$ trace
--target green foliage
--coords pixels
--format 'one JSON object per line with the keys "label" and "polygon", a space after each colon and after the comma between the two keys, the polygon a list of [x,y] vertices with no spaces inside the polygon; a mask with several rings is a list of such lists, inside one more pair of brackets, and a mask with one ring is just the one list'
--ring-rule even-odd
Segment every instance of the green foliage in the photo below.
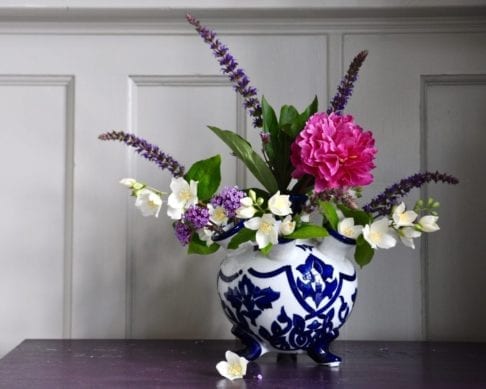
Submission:
{"label": "green foliage", "polygon": [[337,230],[337,226],[339,221],[339,218],[337,214],[335,206],[330,202],[328,201],[319,201],[319,207],[320,211],[327,220],[332,229]]}
{"label": "green foliage", "polygon": [[221,181],[221,172],[220,168],[221,164],[221,159],[220,155],[216,155],[216,156],[194,163],[184,177],[187,182],[191,180],[198,181],[198,198],[203,201],[209,200],[217,190]]}
{"label": "green foliage", "polygon": [[418,214],[423,213],[427,213],[436,216],[438,215],[437,209],[440,207],[440,203],[438,201],[431,197],[430,197],[425,201],[421,199],[417,201],[414,207],[414,211]]}
{"label": "green foliage", "polygon": [[219,249],[219,245],[213,243],[212,245],[208,246],[207,246],[206,242],[202,241],[198,236],[197,234],[193,234],[192,238],[188,246],[188,254],[195,254],[206,255],[211,254],[215,252]]}
{"label": "green foliage", "polygon": [[316,95],[313,100],[309,105],[303,112],[301,115],[301,120],[305,118],[304,123],[308,120],[308,118],[314,114],[318,111],[318,100]]}
{"label": "green foliage", "polygon": [[279,125],[282,130],[286,133],[293,139],[294,139],[304,127],[306,123],[310,116],[317,112],[318,106],[318,101],[316,95],[314,99],[311,103],[303,112],[299,114],[296,108],[292,106],[285,105],[281,107]]}
{"label": "green foliage", "polygon": [[230,249],[234,249],[238,248],[240,244],[245,242],[250,241],[255,239],[256,231],[250,229],[244,228],[238,232],[231,240],[228,245],[229,250]]}
{"label": "green foliage", "polygon": [[372,259],[374,255],[374,250],[364,238],[361,234],[357,240],[356,244],[355,255],[355,260],[358,265],[362,268],[369,263]]}
{"label": "green foliage", "polygon": [[270,134],[268,143],[264,144],[264,150],[268,157],[270,166],[278,184],[278,190],[285,191],[290,181],[290,175],[292,168],[290,161],[290,146],[293,139],[283,132],[282,132],[274,110],[263,96],[262,103],[263,131]]}
{"label": "green foliage", "polygon": [[270,193],[274,193],[278,191],[278,184],[272,172],[263,159],[254,151],[249,143],[243,138],[234,132],[220,129],[209,125],[209,129],[215,133],[220,139],[228,145],[235,155],[238,158],[243,162],[256,178]]}
{"label": "green foliage", "polygon": [[269,254],[273,247],[273,245],[274,244],[270,243],[268,245],[261,249],[260,250],[261,253],[266,256],[267,255]]}
{"label": "green foliage", "polygon": [[291,234],[283,236],[284,238],[291,239],[302,239],[321,238],[325,237],[329,235],[328,231],[323,227],[312,224],[306,223],[295,229],[295,231]]}
{"label": "green foliage", "polygon": [[288,105],[281,106],[279,119],[278,121],[274,110],[263,96],[262,101],[263,131],[270,135],[268,143],[264,144],[264,150],[269,160],[269,164],[277,181],[279,190],[285,192],[290,182],[293,169],[290,158],[291,145],[298,134],[304,127],[306,122],[310,116],[316,112],[318,104],[316,96],[311,104],[300,115],[295,107]]}
{"label": "green foliage", "polygon": [[351,217],[355,220],[355,225],[363,225],[369,224],[371,223],[373,219],[371,215],[362,210],[358,209],[352,209],[345,206],[341,204],[337,204],[338,207],[343,213],[346,218]]}
{"label": "green foliage", "polygon": [[255,193],[255,199],[257,198],[261,198],[265,201],[267,201],[270,196],[269,197],[269,193],[259,188],[249,188],[245,190],[248,194],[252,191]]}
{"label": "green foliage", "polygon": [[268,133],[273,134],[279,130],[279,123],[277,119],[276,114],[274,110],[267,101],[263,95],[262,100],[262,106],[263,126],[263,130]]}
{"label": "green foliage", "polygon": [[299,118],[299,114],[296,108],[288,105],[285,105],[281,107],[279,122],[279,125],[282,131],[283,131],[291,137],[295,138],[300,131],[298,128],[301,124]]}

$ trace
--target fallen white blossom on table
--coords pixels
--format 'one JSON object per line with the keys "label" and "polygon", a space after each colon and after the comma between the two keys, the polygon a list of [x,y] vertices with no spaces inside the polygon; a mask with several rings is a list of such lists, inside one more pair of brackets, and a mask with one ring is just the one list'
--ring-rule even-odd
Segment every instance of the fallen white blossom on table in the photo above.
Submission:
{"label": "fallen white blossom on table", "polygon": [[230,380],[238,379],[239,378],[243,378],[246,373],[247,368],[248,360],[228,350],[225,354],[226,361],[220,361],[216,366],[217,371],[224,377]]}

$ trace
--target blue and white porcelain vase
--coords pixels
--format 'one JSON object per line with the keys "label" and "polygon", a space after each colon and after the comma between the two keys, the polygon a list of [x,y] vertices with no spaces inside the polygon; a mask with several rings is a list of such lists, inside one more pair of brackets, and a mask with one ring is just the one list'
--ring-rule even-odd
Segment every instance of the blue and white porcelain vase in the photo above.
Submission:
{"label": "blue and white porcelain vase", "polygon": [[276,245],[267,258],[250,245],[228,252],[221,265],[218,277],[218,291],[224,312],[233,325],[232,332],[246,347],[238,353],[251,361],[268,352],[273,351],[281,353],[306,353],[318,363],[333,366],[339,365],[342,359],[329,351],[329,344],[339,335],[339,328],[344,324],[352,309],[357,295],[357,278],[354,266],[348,258],[354,247],[355,242],[332,231],[331,235],[320,241],[308,240],[295,240]]}

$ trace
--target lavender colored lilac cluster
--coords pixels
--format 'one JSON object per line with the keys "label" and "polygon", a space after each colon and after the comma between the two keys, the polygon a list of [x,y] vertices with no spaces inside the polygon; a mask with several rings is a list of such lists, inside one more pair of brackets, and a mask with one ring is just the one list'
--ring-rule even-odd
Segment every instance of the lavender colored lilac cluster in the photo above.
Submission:
{"label": "lavender colored lilac cluster", "polygon": [[351,63],[348,70],[346,74],[342,80],[339,86],[336,94],[330,103],[330,105],[327,111],[327,115],[333,112],[341,114],[345,107],[353,91],[354,84],[357,79],[359,71],[362,65],[368,54],[368,51],[362,51],[358,53]]}
{"label": "lavender colored lilac cluster", "polygon": [[186,211],[184,215],[184,221],[190,224],[194,229],[198,229],[206,226],[209,221],[209,212],[206,207],[202,207],[198,205],[194,205],[189,207]]}
{"label": "lavender colored lilac cluster", "polygon": [[180,221],[178,221],[177,223],[176,221],[174,228],[176,237],[183,246],[187,245],[190,241],[190,239],[192,235],[192,229],[186,224]]}
{"label": "lavender colored lilac cluster", "polygon": [[184,166],[179,163],[169,155],[161,151],[158,146],[153,145],[143,139],[138,137],[133,134],[127,133],[120,131],[113,131],[99,135],[99,140],[116,140],[124,143],[129,146],[133,147],[137,153],[148,160],[157,164],[160,168],[169,170],[174,177],[180,177],[184,175]]}
{"label": "lavender colored lilac cluster", "polygon": [[390,213],[393,207],[398,204],[400,198],[409,193],[412,189],[420,187],[426,183],[431,182],[441,182],[451,184],[456,184],[460,181],[454,176],[436,171],[437,172],[432,172],[418,173],[403,179],[387,188],[380,194],[373,199],[368,204],[363,207],[364,211],[371,213],[375,213],[379,215],[386,215]]}
{"label": "lavender colored lilac cluster", "polygon": [[237,186],[232,187],[224,187],[219,194],[214,196],[211,200],[211,204],[215,207],[219,206],[224,208],[228,217],[232,218],[236,216],[236,211],[240,206],[240,200],[246,196],[244,191],[239,190]]}
{"label": "lavender colored lilac cluster", "polygon": [[186,18],[189,23],[194,26],[196,30],[203,39],[210,47],[218,61],[222,69],[223,73],[227,74],[229,78],[234,85],[234,89],[244,98],[244,105],[254,120],[253,123],[256,128],[261,128],[263,123],[262,116],[262,109],[259,101],[257,97],[257,90],[249,85],[250,81],[243,69],[238,67],[238,63],[233,56],[229,53],[229,49],[216,37],[216,33],[206,27],[201,25],[200,21],[187,13]]}

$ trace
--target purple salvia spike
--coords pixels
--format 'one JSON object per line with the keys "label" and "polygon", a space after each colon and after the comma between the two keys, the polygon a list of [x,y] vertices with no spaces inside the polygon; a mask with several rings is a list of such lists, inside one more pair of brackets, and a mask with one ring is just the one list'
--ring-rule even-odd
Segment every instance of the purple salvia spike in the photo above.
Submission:
{"label": "purple salvia spike", "polygon": [[357,79],[358,73],[369,52],[365,50],[358,53],[351,63],[348,70],[346,74],[340,83],[336,94],[330,103],[330,105],[327,111],[327,114],[334,112],[338,114],[341,114],[345,107],[353,91],[354,83]]}
{"label": "purple salvia spike", "polygon": [[114,140],[122,142],[129,146],[133,147],[137,153],[148,160],[153,162],[163,170],[167,169],[175,177],[183,177],[185,169],[183,165],[174,160],[170,155],[164,153],[156,146],[151,144],[145,140],[136,136],[136,135],[127,133],[120,131],[113,131],[101,134],[98,138],[101,140]]}
{"label": "purple salvia spike", "polygon": [[435,183],[439,182],[451,184],[458,184],[459,180],[454,176],[436,171],[437,172],[432,172],[418,173],[403,179],[387,188],[381,193],[371,200],[368,204],[363,207],[364,211],[371,213],[376,213],[379,215],[386,215],[390,213],[393,207],[398,204],[400,198],[408,194],[413,188],[419,188],[425,184],[433,181]]}
{"label": "purple salvia spike", "polygon": [[216,33],[201,25],[200,21],[187,13],[186,19],[196,30],[204,41],[209,44],[222,69],[223,73],[228,75],[229,79],[234,83],[234,87],[237,92],[241,94],[244,99],[244,106],[253,118],[253,125],[259,129],[263,125],[261,105],[257,97],[257,89],[248,87],[249,81],[242,68],[238,68],[238,63],[230,53],[227,47],[217,38]]}

